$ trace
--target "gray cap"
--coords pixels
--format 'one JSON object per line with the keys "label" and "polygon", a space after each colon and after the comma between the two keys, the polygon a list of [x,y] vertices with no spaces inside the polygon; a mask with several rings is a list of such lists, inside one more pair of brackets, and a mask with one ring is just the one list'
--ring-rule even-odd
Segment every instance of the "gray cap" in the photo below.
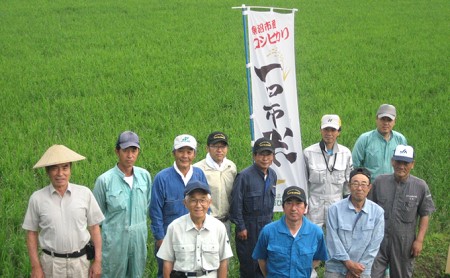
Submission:
{"label": "gray cap", "polygon": [[118,147],[121,149],[125,149],[129,147],[136,147],[140,149],[139,138],[137,134],[131,131],[123,131],[119,136],[116,145],[116,147]]}
{"label": "gray cap", "polygon": [[395,120],[396,116],[396,109],[393,105],[387,104],[382,104],[379,108],[377,112],[377,116],[379,119],[384,117],[388,117],[392,120]]}

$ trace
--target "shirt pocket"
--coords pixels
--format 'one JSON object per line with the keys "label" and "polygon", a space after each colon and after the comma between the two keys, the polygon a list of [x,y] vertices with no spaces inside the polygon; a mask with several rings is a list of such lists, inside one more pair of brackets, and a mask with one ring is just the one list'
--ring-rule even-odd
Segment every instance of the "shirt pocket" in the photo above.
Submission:
{"label": "shirt pocket", "polygon": [[175,258],[175,264],[178,264],[179,267],[184,270],[194,270],[195,268],[195,261],[194,261],[196,257],[195,254],[195,245],[193,244],[186,244],[182,245],[173,245],[173,247]]}
{"label": "shirt pocket", "polygon": [[343,185],[346,180],[345,174],[346,166],[339,163],[336,163],[336,164],[333,169],[331,181],[334,185],[335,184]]}
{"label": "shirt pocket", "polygon": [[310,168],[309,178],[309,182],[315,184],[320,184],[325,183],[326,175],[326,170],[312,168],[311,170]]}
{"label": "shirt pocket", "polygon": [[219,245],[217,244],[202,244],[202,267],[206,270],[214,270],[219,268],[220,261],[219,254]]}
{"label": "shirt pocket", "polygon": [[418,204],[416,201],[412,200],[404,203],[404,205],[400,212],[401,220],[402,222],[406,223],[410,223],[414,221],[416,219],[417,215],[417,210]]}
{"label": "shirt pocket", "polygon": [[269,243],[267,247],[268,255],[268,256],[273,264],[277,266],[281,269],[288,269],[289,267],[290,256],[289,252],[289,248],[285,246],[276,245]]}
{"label": "shirt pocket", "polygon": [[245,197],[244,200],[244,211],[249,212],[258,211],[263,208],[261,208],[261,202],[258,200],[262,199],[262,191],[249,191],[251,192],[247,192]]}
{"label": "shirt pocket", "polygon": [[352,239],[353,235],[352,230],[352,226],[353,225],[349,224],[341,223],[343,224],[339,224],[339,228],[338,233],[340,239],[341,239],[345,249],[347,251],[351,248],[352,244]]}
{"label": "shirt pocket", "polygon": [[108,211],[113,212],[123,210],[127,209],[126,208],[126,193],[122,190],[118,190],[116,191],[108,191],[107,196],[107,201]]}

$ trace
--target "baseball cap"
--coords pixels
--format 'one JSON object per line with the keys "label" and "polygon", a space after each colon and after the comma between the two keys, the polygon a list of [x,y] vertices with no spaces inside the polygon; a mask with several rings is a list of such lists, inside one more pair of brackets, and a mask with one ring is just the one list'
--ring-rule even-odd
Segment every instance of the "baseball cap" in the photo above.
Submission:
{"label": "baseball cap", "polygon": [[197,142],[195,138],[192,136],[187,134],[183,134],[178,136],[174,139],[174,145],[173,149],[176,150],[186,146],[196,150],[197,146]]}
{"label": "baseball cap", "polygon": [[301,188],[297,186],[292,186],[288,187],[284,190],[282,198],[282,203],[284,204],[287,199],[291,198],[295,198],[302,202],[304,202],[306,205],[306,196],[305,191]]}
{"label": "baseball cap", "polygon": [[353,176],[358,175],[356,174],[361,174],[366,176],[369,180],[369,182],[371,178],[371,174],[369,170],[363,167],[358,167],[351,171],[350,174],[349,179],[351,180]]}
{"label": "baseball cap", "polygon": [[414,151],[412,147],[411,146],[403,145],[398,145],[395,150],[394,154],[393,159],[397,161],[404,161],[409,163],[414,161]]}
{"label": "baseball cap", "polygon": [[377,112],[377,117],[380,118],[384,117],[388,117],[393,120],[396,118],[396,109],[393,105],[387,104],[382,104],[379,108]]}
{"label": "baseball cap", "polygon": [[139,138],[137,134],[131,131],[123,131],[119,136],[116,145],[116,147],[120,147],[120,149],[125,149],[129,147],[136,147],[140,149]]}
{"label": "baseball cap", "polygon": [[253,147],[253,153],[259,153],[266,150],[271,152],[274,153],[275,149],[272,141],[269,139],[263,137],[256,140]]}
{"label": "baseball cap", "polygon": [[38,168],[55,165],[65,163],[77,161],[86,159],[85,157],[75,152],[63,145],[54,145],[47,149],[47,150],[37,163],[34,165],[33,169]]}
{"label": "baseball cap", "polygon": [[339,130],[341,126],[341,121],[339,116],[337,115],[324,115],[321,120],[321,129],[328,128],[326,127],[335,128],[333,129]]}
{"label": "baseball cap", "polygon": [[228,145],[228,139],[227,135],[221,132],[218,131],[210,133],[207,139],[207,145],[214,144],[219,143],[217,142],[222,142]]}
{"label": "baseball cap", "polygon": [[209,185],[203,182],[196,180],[192,181],[189,181],[185,188],[184,193],[185,196],[190,194],[195,190],[203,190],[205,193],[210,194],[211,194],[211,192],[209,188]]}

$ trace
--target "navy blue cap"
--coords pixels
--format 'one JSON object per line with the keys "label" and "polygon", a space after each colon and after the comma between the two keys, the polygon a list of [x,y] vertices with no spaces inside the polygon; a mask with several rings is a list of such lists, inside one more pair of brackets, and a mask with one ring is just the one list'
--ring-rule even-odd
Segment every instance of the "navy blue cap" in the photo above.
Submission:
{"label": "navy blue cap", "polygon": [[197,180],[196,180],[188,182],[185,188],[184,193],[185,196],[190,194],[195,190],[203,190],[205,193],[210,194],[211,194],[211,192],[208,184],[205,183]]}

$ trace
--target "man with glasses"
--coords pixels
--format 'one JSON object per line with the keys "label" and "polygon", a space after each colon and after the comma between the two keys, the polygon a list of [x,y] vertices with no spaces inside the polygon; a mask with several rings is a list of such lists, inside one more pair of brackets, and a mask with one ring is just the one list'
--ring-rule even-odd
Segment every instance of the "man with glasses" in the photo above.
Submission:
{"label": "man with glasses", "polygon": [[339,115],[324,115],[321,120],[320,130],[322,139],[320,142],[305,148],[304,153],[305,163],[307,167],[308,177],[309,203],[307,217],[314,223],[321,227],[325,226],[327,213],[329,206],[334,203],[340,200],[350,192],[348,187],[349,175],[353,168],[352,155],[349,149],[342,145],[337,143],[337,139],[341,131],[341,121]]}
{"label": "man with glasses", "polygon": [[164,260],[163,267],[163,274],[165,278],[184,277],[210,277],[227,278],[227,270],[228,260],[232,255],[232,251],[227,234],[226,229],[222,222],[207,214],[209,208],[211,204],[211,192],[207,184],[200,181],[190,181],[187,185],[184,192],[185,197],[183,203],[190,213],[176,219],[168,226],[167,233],[157,255],[160,259]]}
{"label": "man with glasses", "polygon": [[290,186],[284,190],[282,198],[282,205],[284,214],[280,219],[265,226],[260,233],[259,238],[252,255],[254,259],[258,261],[259,265],[264,277],[284,277],[309,278],[312,272],[313,266],[317,265],[328,258],[322,229],[307,219],[304,214],[307,207],[306,194],[302,188],[295,186]]}
{"label": "man with glasses", "polygon": [[371,188],[370,179],[370,172],[364,168],[356,168],[350,174],[350,179],[349,188],[351,193],[349,197],[342,200],[334,204],[329,208],[326,229],[326,238],[327,246],[330,258],[325,265],[326,269],[325,278],[371,278],[371,269],[374,259],[377,254],[384,235],[384,224],[383,209],[373,202],[366,198]]}
{"label": "man with glasses", "polygon": [[233,183],[237,173],[236,165],[231,160],[227,159],[228,147],[228,137],[224,132],[215,131],[208,135],[206,148],[207,152],[206,158],[193,165],[203,170],[210,188],[212,197],[211,210],[211,215],[215,217],[225,224],[229,239],[231,236],[231,227],[229,219],[229,213],[231,193]]}
{"label": "man with glasses", "polygon": [[231,195],[230,219],[235,225],[235,230],[236,250],[240,264],[240,277],[250,278],[251,277],[263,277],[257,261],[252,259],[252,253],[260,232],[263,227],[272,221],[274,204],[276,192],[276,187],[277,176],[274,170],[270,168],[274,158],[275,149],[272,141],[263,137],[255,141],[253,148],[253,156],[254,164],[241,171],[237,176],[234,183]]}
{"label": "man with glasses", "polygon": [[374,180],[372,192],[372,200],[380,205],[385,211],[384,217],[386,222],[384,236],[379,252],[374,262],[372,269],[372,277],[382,277],[384,272],[389,264],[391,277],[412,277],[415,258],[419,256],[423,247],[423,243],[428,227],[430,215],[435,209],[434,203],[428,186],[425,181],[410,174],[410,172],[414,167],[414,149],[410,146],[400,145],[396,147],[391,163],[394,169],[394,173],[387,175],[381,175]]}
{"label": "man with glasses", "polygon": [[376,115],[376,129],[362,134],[357,140],[352,151],[353,163],[354,167],[365,167],[370,171],[372,182],[379,174],[390,174],[394,172],[391,164],[391,158],[397,145],[402,144],[406,145],[408,140],[400,133],[393,130],[397,119],[396,109],[393,105],[387,104],[382,104],[379,108]]}

